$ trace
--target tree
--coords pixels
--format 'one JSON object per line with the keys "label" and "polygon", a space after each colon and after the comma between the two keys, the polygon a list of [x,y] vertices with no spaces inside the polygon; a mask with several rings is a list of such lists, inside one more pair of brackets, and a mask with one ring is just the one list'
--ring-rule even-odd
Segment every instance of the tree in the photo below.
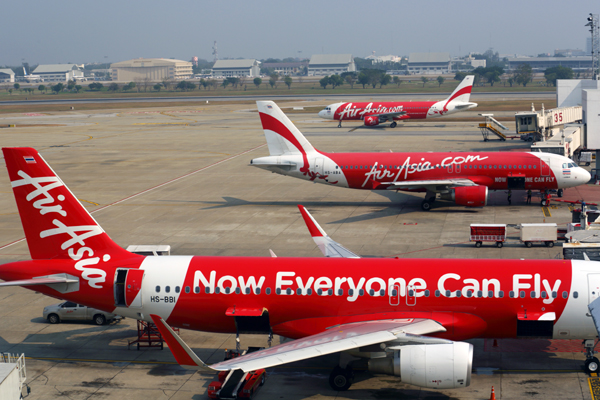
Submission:
{"label": "tree", "polygon": [[319,80],[319,84],[324,88],[322,89],[326,89],[327,85],[330,84],[329,76],[326,76]]}
{"label": "tree", "polygon": [[237,88],[238,85],[240,81],[239,78],[235,77],[229,77],[225,79],[229,82],[228,83],[232,85],[232,87]]}
{"label": "tree", "polygon": [[115,91],[119,90],[119,85],[115,82],[114,82],[109,85],[108,90],[111,91],[115,92]]}
{"label": "tree", "polygon": [[88,89],[92,90],[96,90],[98,91],[102,89],[103,88],[103,84],[98,82],[96,82],[88,85]]}
{"label": "tree", "polygon": [[128,85],[130,90],[134,89],[136,87],[136,83],[134,82],[129,82],[129,84]]}
{"label": "tree", "polygon": [[381,87],[388,84],[391,82],[392,78],[391,76],[385,73],[384,73],[379,76],[379,80],[380,88],[383,88]]}
{"label": "tree", "polygon": [[292,81],[292,77],[288,75],[289,76],[285,76],[284,81],[285,84],[288,88],[288,90],[291,89],[291,85],[293,80]]}
{"label": "tree", "polygon": [[75,87],[74,88],[77,93],[79,93],[79,92],[82,88],[82,86],[80,85],[75,85]]}
{"label": "tree", "polygon": [[257,88],[258,89],[262,83],[262,79],[259,77],[255,77],[257,78],[254,78],[253,82]]}
{"label": "tree", "polygon": [[507,81],[509,84],[511,88],[514,82],[514,80],[512,76],[508,78]]}
{"label": "tree", "polygon": [[548,84],[555,86],[557,79],[573,79],[573,71],[570,67],[556,66],[558,67],[547,68],[544,73],[545,78]]}
{"label": "tree", "polygon": [[229,85],[230,81],[228,79],[224,79],[221,84],[221,87],[222,85],[224,89],[225,88]]}
{"label": "tree", "polygon": [[398,88],[399,88],[399,87],[402,82],[402,81],[398,76],[394,76],[393,79],[393,83],[396,84]]}
{"label": "tree", "polygon": [[442,76],[438,76],[437,79],[438,83],[438,87],[441,87],[441,84],[443,84],[445,80]]}
{"label": "tree", "polygon": [[13,85],[14,89],[19,90],[20,88],[20,84],[18,83],[16,83]]}
{"label": "tree", "polygon": [[367,75],[364,73],[362,72],[358,74],[357,82],[363,86],[363,90],[365,88],[365,84],[366,86],[369,82],[369,79]]}
{"label": "tree", "polygon": [[423,82],[423,89],[425,85],[428,81],[429,80],[425,77],[421,77],[421,81]]}
{"label": "tree", "polygon": [[517,84],[521,84],[525,87],[532,79],[533,74],[532,71],[532,67],[528,64],[526,63],[521,65],[516,69],[515,76],[515,80]]}
{"label": "tree", "polygon": [[155,91],[160,92],[162,85],[160,84],[156,84],[153,86],[154,90],[157,90]]}
{"label": "tree", "polygon": [[40,85],[39,84],[38,89],[40,92],[44,91],[45,93],[46,89],[46,86],[44,85]]}
{"label": "tree", "polygon": [[457,72],[454,77],[454,80],[461,81],[469,74],[466,72]]}
{"label": "tree", "polygon": [[351,87],[353,90],[353,86],[357,79],[357,77],[356,73],[352,72],[348,73],[342,73],[340,76],[344,79],[346,83],[348,83]]}
{"label": "tree", "polygon": [[333,89],[335,89],[335,87],[340,86],[344,83],[344,79],[339,75],[335,74],[329,77],[329,82],[332,86]]}
{"label": "tree", "polygon": [[269,84],[273,89],[274,85],[276,89],[277,86],[277,82],[279,78],[280,78],[278,74],[274,72],[270,75]]}
{"label": "tree", "polygon": [[207,80],[201,79],[200,84],[204,87],[202,88],[210,90],[211,81],[209,80]]}
{"label": "tree", "polygon": [[74,89],[76,85],[75,81],[73,80],[69,80],[67,84],[67,89],[70,91]]}
{"label": "tree", "polygon": [[64,88],[65,87],[63,83],[58,83],[58,84],[51,87],[51,90],[57,94],[61,92]]}

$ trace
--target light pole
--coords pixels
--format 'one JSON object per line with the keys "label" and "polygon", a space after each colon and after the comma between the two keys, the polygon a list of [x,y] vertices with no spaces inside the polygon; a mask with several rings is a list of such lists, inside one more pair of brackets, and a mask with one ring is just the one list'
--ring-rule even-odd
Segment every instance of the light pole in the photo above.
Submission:
{"label": "light pole", "polygon": [[598,23],[598,14],[594,14],[590,13],[587,19],[588,23],[584,26],[590,26],[591,40],[592,69],[592,80],[598,80],[598,70],[600,65],[599,61],[600,51],[599,28]]}

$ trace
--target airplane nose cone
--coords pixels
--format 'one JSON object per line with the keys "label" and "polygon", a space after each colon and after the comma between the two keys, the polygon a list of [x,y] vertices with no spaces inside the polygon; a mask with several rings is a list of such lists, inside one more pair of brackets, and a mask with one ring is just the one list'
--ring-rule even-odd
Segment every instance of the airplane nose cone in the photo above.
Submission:
{"label": "airplane nose cone", "polygon": [[318,114],[319,117],[324,118],[325,118],[325,110],[321,110]]}
{"label": "airplane nose cone", "polygon": [[581,169],[580,174],[582,182],[586,183],[590,181],[591,179],[591,173],[586,170],[582,168]]}

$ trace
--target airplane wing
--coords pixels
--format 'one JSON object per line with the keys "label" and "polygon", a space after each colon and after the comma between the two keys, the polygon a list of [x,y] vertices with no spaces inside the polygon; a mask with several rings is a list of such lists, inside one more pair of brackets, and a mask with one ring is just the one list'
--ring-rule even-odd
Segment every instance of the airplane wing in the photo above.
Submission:
{"label": "airplane wing", "polygon": [[394,346],[406,344],[430,344],[453,343],[449,340],[420,336],[421,335],[447,331],[442,325],[430,319],[403,319],[359,322],[340,325],[331,328],[323,332],[276,346],[210,365],[205,364],[166,323],[161,317],[151,314],[152,318],[179,364],[186,368],[210,371],[222,371],[240,369],[245,372],[284,364],[370,345],[384,343],[389,343]]}
{"label": "airplane wing", "polygon": [[360,257],[332,239],[327,234],[316,221],[303,205],[298,205],[303,218],[312,237],[324,256],[338,258],[360,258]]}
{"label": "airplane wing", "polygon": [[437,180],[418,180],[410,181],[388,182],[379,182],[375,187],[381,185],[386,185],[388,190],[412,190],[425,189],[432,192],[441,192],[449,190],[451,188],[461,186],[477,186],[476,183],[468,179],[439,179]]}
{"label": "airplane wing", "polygon": [[404,115],[408,113],[405,111],[401,111],[399,112],[382,113],[376,114],[368,114],[368,116],[374,117],[378,117],[382,122],[389,121],[393,121],[393,119]]}

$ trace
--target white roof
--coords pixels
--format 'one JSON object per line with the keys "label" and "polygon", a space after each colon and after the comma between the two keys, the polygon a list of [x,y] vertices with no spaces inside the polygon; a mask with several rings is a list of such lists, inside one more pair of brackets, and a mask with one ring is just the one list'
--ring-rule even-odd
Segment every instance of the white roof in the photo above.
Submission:
{"label": "white roof", "polygon": [[1,73],[13,76],[14,75],[15,75],[13,70],[11,69],[0,69],[0,73]]}
{"label": "white roof", "polygon": [[446,52],[442,53],[410,53],[408,63],[435,63],[448,62],[450,61],[450,57],[449,53]]}
{"label": "white roof", "polygon": [[525,226],[532,227],[537,226],[544,227],[548,227],[557,226],[557,224],[555,223],[522,223],[521,226]]}
{"label": "white roof", "polygon": [[506,224],[471,224],[470,227],[506,227]]}
{"label": "white roof", "polygon": [[212,69],[227,68],[252,68],[257,61],[254,59],[243,59],[239,60],[217,60],[214,65]]}
{"label": "white roof", "polygon": [[353,62],[352,54],[316,54],[311,57],[309,64],[315,64],[319,65],[326,64],[347,64]]}
{"label": "white roof", "polygon": [[112,63],[110,67],[113,68],[141,67],[169,66],[183,63],[191,66],[191,62],[180,60],[175,59],[155,58],[140,58],[114,63]]}
{"label": "white roof", "polygon": [[74,69],[78,70],[78,67],[74,64],[50,64],[46,65],[38,65],[32,74],[49,73],[66,73]]}

